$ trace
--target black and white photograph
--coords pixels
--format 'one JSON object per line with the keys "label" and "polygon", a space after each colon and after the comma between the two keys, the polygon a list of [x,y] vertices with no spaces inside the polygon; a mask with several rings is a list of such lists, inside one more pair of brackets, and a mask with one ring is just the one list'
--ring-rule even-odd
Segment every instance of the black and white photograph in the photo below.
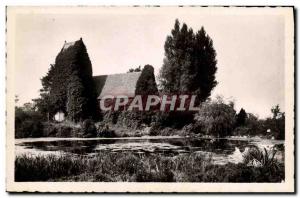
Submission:
{"label": "black and white photograph", "polygon": [[212,7],[190,6],[110,6],[103,7],[83,6],[56,7],[52,6],[29,7],[8,6],[6,12],[6,49],[7,53],[6,70],[6,110],[7,114],[6,163],[7,191],[12,192],[221,192],[294,192],[294,186],[294,7]]}

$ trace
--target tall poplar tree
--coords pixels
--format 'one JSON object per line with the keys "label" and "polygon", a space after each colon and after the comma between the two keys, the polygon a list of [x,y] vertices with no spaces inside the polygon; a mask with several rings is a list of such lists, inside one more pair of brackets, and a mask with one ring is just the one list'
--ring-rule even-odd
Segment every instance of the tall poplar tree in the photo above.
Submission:
{"label": "tall poplar tree", "polygon": [[206,100],[210,96],[213,89],[217,84],[215,77],[215,74],[217,70],[216,63],[217,65],[216,54],[213,45],[213,41],[206,33],[203,27],[195,34],[191,28],[188,28],[186,24],[183,24],[181,28],[178,20],[176,20],[174,27],[171,32],[171,35],[167,36],[164,47],[165,49],[165,56],[159,77],[161,88],[163,92],[173,94],[194,94],[198,96],[196,102],[198,104]]}

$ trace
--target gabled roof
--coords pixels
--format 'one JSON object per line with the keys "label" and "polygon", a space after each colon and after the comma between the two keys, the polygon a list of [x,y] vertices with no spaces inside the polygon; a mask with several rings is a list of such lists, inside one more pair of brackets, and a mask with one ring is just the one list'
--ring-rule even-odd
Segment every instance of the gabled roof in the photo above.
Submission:
{"label": "gabled roof", "polygon": [[141,72],[133,72],[129,73],[115,74],[109,75],[105,75],[95,76],[93,77],[95,84],[98,96],[98,99],[101,99],[103,96],[110,95],[114,96],[123,95],[130,97],[134,97],[135,95],[136,84],[141,74]]}

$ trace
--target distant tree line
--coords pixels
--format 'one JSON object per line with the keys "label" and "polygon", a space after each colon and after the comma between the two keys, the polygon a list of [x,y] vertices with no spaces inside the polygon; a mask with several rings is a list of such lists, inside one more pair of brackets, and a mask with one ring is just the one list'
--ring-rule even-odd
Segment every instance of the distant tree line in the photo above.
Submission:
{"label": "distant tree line", "polygon": [[236,116],[236,122],[234,132],[233,130],[232,135],[247,136],[258,136],[262,135],[270,138],[281,139],[285,139],[285,113],[280,111],[279,105],[275,105],[275,106],[271,108],[272,117],[268,117],[264,119],[260,119],[256,116],[250,113],[246,113],[246,111],[242,108],[238,114]]}
{"label": "distant tree line", "polygon": [[134,69],[135,68],[130,68],[127,73],[137,72],[141,72],[142,71],[141,66],[138,66],[138,67]]}

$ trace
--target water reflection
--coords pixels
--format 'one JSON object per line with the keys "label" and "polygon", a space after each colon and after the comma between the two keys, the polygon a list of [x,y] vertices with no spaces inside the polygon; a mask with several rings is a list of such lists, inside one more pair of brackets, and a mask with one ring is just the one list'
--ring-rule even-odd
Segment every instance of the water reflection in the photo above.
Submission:
{"label": "water reflection", "polygon": [[[99,152],[128,152],[149,154],[153,153],[171,156],[188,153],[202,153],[210,155],[216,163],[223,164],[228,162],[228,161],[236,163],[240,162],[244,153],[253,146],[266,145],[272,146],[276,145],[276,147],[280,148],[284,147],[282,142],[272,142],[264,140],[257,141],[243,140],[215,139],[203,139],[181,138],[166,138],[164,139],[103,139],[81,140],[74,140],[70,139],[64,140],[42,141],[27,141],[25,139],[16,144],[16,154],[30,153],[39,154],[46,154],[50,153],[61,154],[88,155],[93,155]],[[283,151],[281,153],[283,156]]]}

